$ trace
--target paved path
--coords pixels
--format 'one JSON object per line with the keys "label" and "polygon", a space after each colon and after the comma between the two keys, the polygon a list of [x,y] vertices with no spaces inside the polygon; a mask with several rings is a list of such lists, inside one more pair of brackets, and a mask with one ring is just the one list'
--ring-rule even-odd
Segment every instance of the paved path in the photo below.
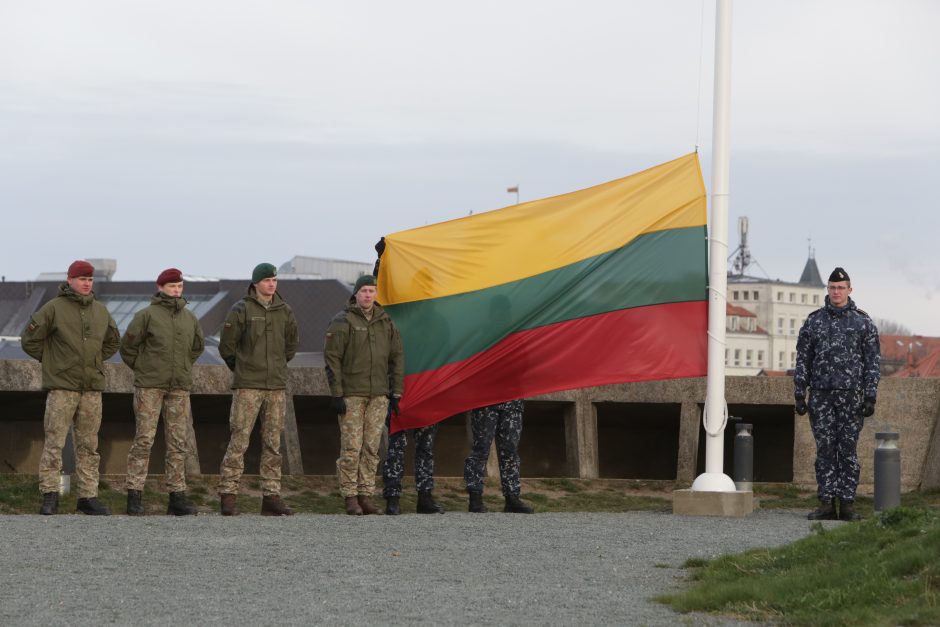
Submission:
{"label": "paved path", "polygon": [[647,599],[683,585],[682,563],[690,557],[707,557],[788,543],[808,534],[810,525],[801,512],[761,511],[747,518],[694,518],[655,513],[513,515],[449,513],[442,516],[356,517],[333,515],[298,515],[288,518],[198,516],[194,518],[165,517],[1,516],[0,526],[0,625],[99,624],[469,624],[514,624],[725,625],[733,622],[702,615],[683,616]]}

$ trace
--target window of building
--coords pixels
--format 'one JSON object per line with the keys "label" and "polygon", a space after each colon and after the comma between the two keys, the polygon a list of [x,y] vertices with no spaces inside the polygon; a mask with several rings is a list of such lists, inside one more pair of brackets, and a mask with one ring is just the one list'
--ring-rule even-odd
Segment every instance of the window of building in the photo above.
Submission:
{"label": "window of building", "polygon": [[803,293],[805,294],[801,294],[801,302],[802,304],[806,304],[807,302],[807,294]]}
{"label": "window of building", "polygon": [[743,300],[749,300],[749,293],[748,291],[744,291],[743,294]]}
{"label": "window of building", "polygon": [[735,349],[734,352],[734,363],[735,367],[740,365],[741,351],[740,349]]}
{"label": "window of building", "polygon": [[782,334],[784,330],[784,318],[780,317],[779,319],[778,317],[778,326],[777,324],[778,333]]}
{"label": "window of building", "polygon": [[732,299],[735,300],[739,300],[739,292],[737,291],[733,291],[732,295],[733,293]]}
{"label": "window of building", "polygon": [[791,335],[795,333],[796,329],[796,319],[794,318],[790,318],[789,323],[789,332]]}
{"label": "window of building", "polygon": [[729,355],[730,353],[729,349],[725,349],[725,358],[724,356],[725,365],[727,366],[729,362]]}
{"label": "window of building", "polygon": [[777,301],[782,302],[784,299],[784,293],[778,291],[777,294]]}
{"label": "window of building", "polygon": [[781,351],[778,354],[778,368],[783,370],[784,366],[784,353],[785,352]]}
{"label": "window of building", "polygon": [[738,316],[731,316],[730,319],[730,330],[734,331],[738,329],[739,324],[739,320]]}
{"label": "window of building", "polygon": [[755,301],[759,300],[759,292],[757,291],[753,291],[753,300],[755,300]]}
{"label": "window of building", "polygon": [[753,357],[753,350],[748,349],[750,350],[746,350],[746,358],[745,365],[747,366],[751,366]]}
{"label": "window of building", "polygon": [[819,303],[819,296],[818,294],[813,296],[813,303],[814,305],[818,305]]}
{"label": "window of building", "polygon": [[792,368],[795,366],[796,354],[795,352],[791,352],[790,355],[790,368]]}
{"label": "window of building", "polygon": [[758,350],[757,357],[757,365],[761,367],[764,365],[764,351],[762,350]]}
{"label": "window of building", "polygon": [[796,302],[796,294],[792,292],[790,293],[789,294],[789,302],[794,303]]}

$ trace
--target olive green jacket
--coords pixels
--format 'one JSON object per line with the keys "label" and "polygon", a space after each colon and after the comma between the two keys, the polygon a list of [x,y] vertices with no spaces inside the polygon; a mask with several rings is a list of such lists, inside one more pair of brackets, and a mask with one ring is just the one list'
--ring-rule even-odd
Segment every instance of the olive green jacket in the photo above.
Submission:
{"label": "olive green jacket", "polygon": [[42,363],[42,389],[57,389],[75,391],[102,391],[106,385],[102,363],[117,352],[120,342],[120,336],[115,322],[105,306],[96,300],[93,293],[81,297],[64,284],[59,289],[59,294],[34,313],[21,337],[21,346],[26,353]]}
{"label": "olive green jacket", "polygon": [[402,343],[399,333],[391,319],[380,305],[374,304],[372,319],[368,320],[352,298],[349,305],[335,316],[326,333],[324,355],[326,372],[332,395],[336,397],[362,396],[369,397],[392,395],[400,397],[403,393],[404,361]]}
{"label": "olive green jacket", "polygon": [[134,372],[134,385],[143,388],[177,389],[190,390],[192,386],[192,366],[204,349],[204,339],[202,330],[196,317],[186,306],[186,299],[174,298],[158,291],[152,298],[150,306],[136,313],[121,341],[120,353],[123,360]]}
{"label": "olive green jacket", "polygon": [[295,355],[299,340],[298,327],[293,311],[276,292],[267,310],[257,298],[253,284],[244,298],[233,306],[224,323],[220,339],[219,354],[234,374],[232,388],[269,389],[285,389],[287,381],[287,364]]}

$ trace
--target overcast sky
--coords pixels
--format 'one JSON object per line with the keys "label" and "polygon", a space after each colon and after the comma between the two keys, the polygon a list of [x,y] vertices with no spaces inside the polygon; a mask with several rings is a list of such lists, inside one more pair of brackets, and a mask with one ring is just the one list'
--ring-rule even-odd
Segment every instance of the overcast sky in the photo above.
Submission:
{"label": "overcast sky", "polygon": [[[62,271],[77,257],[117,258],[117,280],[148,280],[170,265],[198,275],[243,279],[260,260],[281,264],[296,254],[371,261],[380,235],[511,204],[508,186],[519,185],[523,201],[559,194],[630,174],[700,148],[707,184],[710,176],[714,0],[419,2],[0,0],[0,205],[3,211],[0,271],[9,280],[33,279],[41,271]],[[940,2],[816,2],[736,2],[734,17],[730,250],[737,245],[737,217],[749,216],[753,273],[796,282],[807,258],[809,237],[824,277],[838,264],[852,275],[856,302],[875,317],[898,321],[917,333],[940,336],[940,259],[937,181],[940,168]]]}

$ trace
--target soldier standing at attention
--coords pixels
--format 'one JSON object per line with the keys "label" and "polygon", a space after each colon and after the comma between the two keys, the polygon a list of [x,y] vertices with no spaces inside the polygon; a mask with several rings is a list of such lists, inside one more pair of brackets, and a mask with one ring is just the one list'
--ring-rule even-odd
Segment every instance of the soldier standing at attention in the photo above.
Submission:
{"label": "soldier standing at attention", "polygon": [[42,363],[42,388],[48,390],[44,421],[44,444],[39,466],[39,486],[43,496],[40,514],[49,515],[58,513],[58,493],[62,460],[62,450],[71,424],[75,423],[77,511],[92,515],[110,515],[109,509],[97,499],[99,476],[98,434],[102,418],[102,397],[105,381],[102,363],[118,351],[120,337],[116,324],[105,306],[96,300],[93,290],[93,265],[79,259],[69,266],[66,283],[60,287],[58,295],[40,308],[31,318],[22,335],[21,343],[24,351]]}
{"label": "soldier standing at attention", "polygon": [[464,476],[469,498],[468,511],[474,513],[484,513],[488,511],[483,502],[484,481],[486,473],[486,466],[491,445],[495,437],[502,492],[505,499],[504,513],[533,513],[533,509],[520,499],[520,461],[518,447],[521,436],[524,404],[522,400],[512,400],[501,403],[472,410],[471,416],[472,445],[470,454],[465,461]]}
{"label": "soldier standing at attention", "polygon": [[165,477],[169,498],[167,514],[180,515],[196,515],[196,509],[186,501],[185,460],[187,445],[189,395],[192,384],[192,366],[204,349],[203,332],[195,316],[186,306],[187,301],[182,296],[184,284],[181,270],[171,268],[161,272],[156,281],[158,292],[152,297],[150,306],[136,313],[122,339],[120,351],[122,359],[134,372],[134,408],[136,420],[136,434],[127,460],[127,515],[143,515],[142,493],[147,474],[152,447],[161,411],[163,415],[166,448]]}
{"label": "soldier standing at attention", "polygon": [[[809,411],[811,426],[816,443],[815,469],[820,507],[808,515],[809,520],[859,520],[853,506],[860,472],[857,451],[857,443],[865,418],[873,416],[880,377],[880,346],[877,328],[867,313],[857,308],[850,296],[852,289],[850,279],[844,269],[837,267],[828,278],[826,305],[810,314],[800,329],[797,345],[797,358],[794,378],[796,414],[804,415]],[[805,399],[807,385],[810,389],[808,404]]]}
{"label": "soldier standing at attention", "polygon": [[277,292],[276,268],[272,264],[262,263],[254,268],[248,294],[232,307],[224,323],[219,346],[220,355],[233,373],[233,397],[230,416],[230,441],[221,465],[219,490],[222,516],[238,515],[237,496],[239,481],[244,469],[244,456],[254,424],[260,412],[262,447],[260,469],[263,496],[261,514],[271,516],[292,515],[293,511],[280,499],[282,458],[280,450],[286,407],[287,363],[294,357],[299,340],[297,323],[292,310]]}
{"label": "soldier standing at attention", "polygon": [[378,450],[387,412],[397,413],[399,400],[403,392],[403,352],[400,336],[391,319],[375,300],[376,285],[374,276],[364,274],[357,281],[347,307],[336,315],[327,330],[324,353],[326,372],[332,395],[331,407],[337,413],[341,436],[341,449],[337,464],[340,491],[345,500],[346,513],[352,515],[381,514],[381,510],[371,501],[375,486],[375,476],[378,464]]}

